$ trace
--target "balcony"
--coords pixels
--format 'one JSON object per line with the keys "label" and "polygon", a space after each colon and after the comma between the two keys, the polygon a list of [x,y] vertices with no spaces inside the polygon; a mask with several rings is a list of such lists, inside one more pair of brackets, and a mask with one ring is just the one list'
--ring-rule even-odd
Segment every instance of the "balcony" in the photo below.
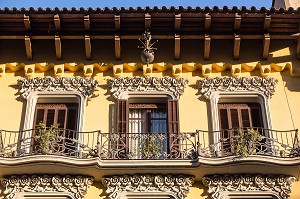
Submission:
{"label": "balcony", "polygon": [[148,172],[167,174],[170,169],[175,173],[182,174],[186,173],[195,175],[196,179],[200,179],[205,175],[216,173],[244,172],[249,173],[249,168],[255,167],[255,171],[259,170],[265,173],[277,173],[298,176],[300,171],[300,146],[297,130],[279,131],[259,128],[255,129],[230,129],[219,131],[198,131],[187,133],[182,132],[174,134],[160,133],[104,133],[100,131],[80,132],[56,128],[46,133],[38,129],[23,131],[14,131],[0,130],[0,177],[6,175],[28,173],[66,173],[70,172],[94,176],[96,180],[117,170],[121,174],[130,174],[139,173]]}
{"label": "balcony", "polygon": [[[47,135],[39,129],[35,129],[23,131],[14,131],[0,130],[0,157],[5,158],[11,158],[38,155],[53,155],[84,159],[97,157],[103,160],[134,159],[139,160],[158,159],[156,160],[169,159],[196,160],[200,158],[205,158],[214,159],[228,157],[240,157],[260,155],[261,156],[270,156],[280,158],[294,158],[300,156],[300,144],[298,136],[298,130],[280,131],[259,128],[253,129],[228,129],[220,131],[206,131],[198,130],[195,132],[170,134],[166,133],[128,133],[124,134],[116,133],[102,133],[101,131],[81,132],[56,128]],[[250,135],[251,131],[258,134],[259,135]],[[252,136],[258,136],[256,139]]]}

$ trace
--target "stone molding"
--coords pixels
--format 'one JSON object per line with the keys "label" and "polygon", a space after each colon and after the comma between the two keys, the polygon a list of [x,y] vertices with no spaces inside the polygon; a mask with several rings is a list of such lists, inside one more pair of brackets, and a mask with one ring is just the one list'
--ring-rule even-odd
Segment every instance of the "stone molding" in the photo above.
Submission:
{"label": "stone molding", "polygon": [[223,193],[234,192],[239,192],[243,193],[252,192],[268,192],[276,194],[279,198],[277,199],[284,199],[288,198],[291,191],[292,184],[296,181],[295,177],[284,175],[272,175],[250,174],[226,174],[224,175],[215,175],[203,177],[202,181],[204,185],[208,187],[208,193],[210,193],[212,199],[220,199],[227,198]]}
{"label": "stone molding", "polygon": [[31,92],[36,92],[34,91],[43,92],[63,92],[76,91],[78,92],[85,97],[90,98],[98,84],[97,80],[96,80],[92,78],[83,78],[77,77],[73,78],[63,77],[59,78],[59,77],[37,77],[35,78],[31,78],[19,79],[17,83],[19,88],[19,91],[21,95],[24,99],[27,99]]}
{"label": "stone molding", "polygon": [[185,199],[189,191],[189,187],[194,183],[194,179],[192,176],[184,175],[156,175],[144,174],[142,175],[135,175],[129,176],[131,175],[114,176],[104,177],[102,180],[103,185],[107,188],[106,192],[109,196],[107,197],[110,199],[117,199],[121,198],[122,194],[125,192],[135,193],[156,192],[164,192],[169,193],[175,196],[179,199]]}
{"label": "stone molding", "polygon": [[88,176],[82,176],[78,175],[78,176],[67,175],[63,176],[59,175],[12,175],[1,179],[1,185],[5,188],[4,192],[6,199],[13,199],[17,198],[17,194],[24,192],[38,193],[63,192],[67,193],[71,195],[76,199],[83,199],[88,189],[93,183],[93,178]]}
{"label": "stone molding", "polygon": [[249,91],[262,92],[267,98],[271,98],[275,91],[275,87],[278,82],[278,80],[274,78],[270,77],[239,77],[241,78],[235,77],[218,77],[214,78],[206,78],[199,80],[198,80],[196,84],[201,94],[202,93],[206,99],[210,99],[213,93],[213,92],[218,91],[232,92],[237,91]]}
{"label": "stone molding", "polygon": [[184,78],[162,77],[164,78],[152,77],[121,77],[119,78],[108,79],[107,82],[108,85],[112,94],[116,99],[120,99],[120,95],[124,92],[140,92],[149,93],[154,92],[163,93],[171,95],[173,99],[179,99],[182,94],[183,94],[184,90],[189,81]]}

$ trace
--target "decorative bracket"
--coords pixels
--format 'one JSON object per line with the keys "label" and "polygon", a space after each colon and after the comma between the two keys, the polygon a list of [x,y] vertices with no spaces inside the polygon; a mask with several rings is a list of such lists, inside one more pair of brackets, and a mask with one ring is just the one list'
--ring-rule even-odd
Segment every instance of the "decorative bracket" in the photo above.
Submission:
{"label": "decorative bracket", "polygon": [[19,91],[24,99],[28,99],[29,94],[36,91],[45,92],[72,91],[76,91],[80,93],[85,97],[90,98],[98,84],[97,80],[90,78],[81,78],[77,77],[75,78],[61,77],[63,78],[55,77],[56,78],[51,77],[47,77],[39,78],[41,77],[37,77],[35,78],[27,78],[18,80],[18,83]]}
{"label": "decorative bracket", "polygon": [[160,93],[165,93],[171,95],[173,99],[179,99],[179,98],[183,93],[186,86],[188,82],[189,81],[184,78],[180,78],[164,77],[163,78],[153,77],[148,78],[146,77],[125,77],[123,78],[119,78],[109,79],[108,78],[107,83],[110,89],[110,91],[116,99],[120,99],[120,95],[124,92],[138,92],[151,93],[155,92]]}
{"label": "decorative bracket", "polygon": [[86,176],[74,176],[68,175],[64,176],[56,175],[21,175],[23,176],[12,175],[1,180],[1,183],[5,189],[4,193],[7,199],[14,199],[18,198],[18,194],[23,192],[42,193],[58,192],[63,193],[63,192],[67,193],[71,195],[76,199],[83,199],[88,189],[93,183],[93,178]]}
{"label": "decorative bracket", "polygon": [[153,175],[148,174],[144,175],[135,175],[131,176],[127,175],[119,176],[114,176],[104,177],[102,180],[103,185],[108,188],[105,192],[109,194],[108,198],[111,199],[120,199],[120,198],[124,192],[131,193],[160,192],[164,192],[169,193],[175,196],[179,199],[185,199],[189,191],[189,187],[194,183],[194,178],[191,176],[186,176],[180,175],[176,176],[172,175]]}
{"label": "decorative bracket", "polygon": [[271,97],[275,91],[275,87],[278,82],[278,80],[274,78],[270,77],[239,77],[241,78],[235,77],[217,77],[215,78],[207,78],[199,80],[196,83],[199,90],[204,96],[206,99],[210,99],[213,92],[218,91],[226,91],[230,92],[235,91],[251,91],[262,92],[267,98],[271,98]]}
{"label": "decorative bracket", "polygon": [[210,193],[212,199],[219,199],[228,198],[228,194],[233,193],[238,193],[238,195],[257,192],[258,194],[264,192],[270,193],[271,195],[276,196],[280,199],[284,199],[288,198],[291,191],[292,184],[295,182],[295,177],[283,175],[272,175],[250,174],[236,174],[230,175],[229,173],[224,175],[215,175],[203,177],[202,181],[204,185],[208,187],[208,193]]}

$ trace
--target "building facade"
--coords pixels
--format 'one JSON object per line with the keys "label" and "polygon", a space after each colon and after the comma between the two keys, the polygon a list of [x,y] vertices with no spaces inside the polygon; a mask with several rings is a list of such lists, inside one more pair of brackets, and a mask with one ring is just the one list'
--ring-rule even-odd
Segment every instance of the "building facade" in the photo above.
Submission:
{"label": "building facade", "polygon": [[299,29],[300,14],[298,10],[242,8],[185,8],[148,7],[144,8],[64,9],[0,9],[0,111],[0,175],[1,179],[0,198],[67,198],[71,199],[92,198],[107,199],[162,198],[181,199],[210,198],[215,199],[248,198],[299,199],[300,147],[298,133],[300,116],[298,100],[300,100],[300,70],[298,65],[300,56]]}

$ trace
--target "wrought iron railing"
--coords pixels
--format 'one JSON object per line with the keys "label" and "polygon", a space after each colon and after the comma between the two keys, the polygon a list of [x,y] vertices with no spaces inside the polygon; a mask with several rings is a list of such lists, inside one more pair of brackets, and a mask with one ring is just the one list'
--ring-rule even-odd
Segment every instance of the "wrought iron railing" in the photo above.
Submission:
{"label": "wrought iron railing", "polygon": [[287,158],[300,157],[300,150],[298,134],[298,130],[282,131],[278,131],[260,128],[250,129],[230,129],[219,131],[204,131],[198,130],[192,133],[185,133],[183,132],[170,134],[168,133],[102,133],[101,131],[83,132],[55,128],[50,133],[46,134],[39,129],[35,129],[23,131],[12,131],[0,130],[0,157],[8,158],[28,156],[40,154],[47,155],[56,155],[67,156],[77,158],[85,158],[98,157],[102,159],[186,159],[194,160],[200,157],[204,158],[237,157],[253,155],[260,155]]}

